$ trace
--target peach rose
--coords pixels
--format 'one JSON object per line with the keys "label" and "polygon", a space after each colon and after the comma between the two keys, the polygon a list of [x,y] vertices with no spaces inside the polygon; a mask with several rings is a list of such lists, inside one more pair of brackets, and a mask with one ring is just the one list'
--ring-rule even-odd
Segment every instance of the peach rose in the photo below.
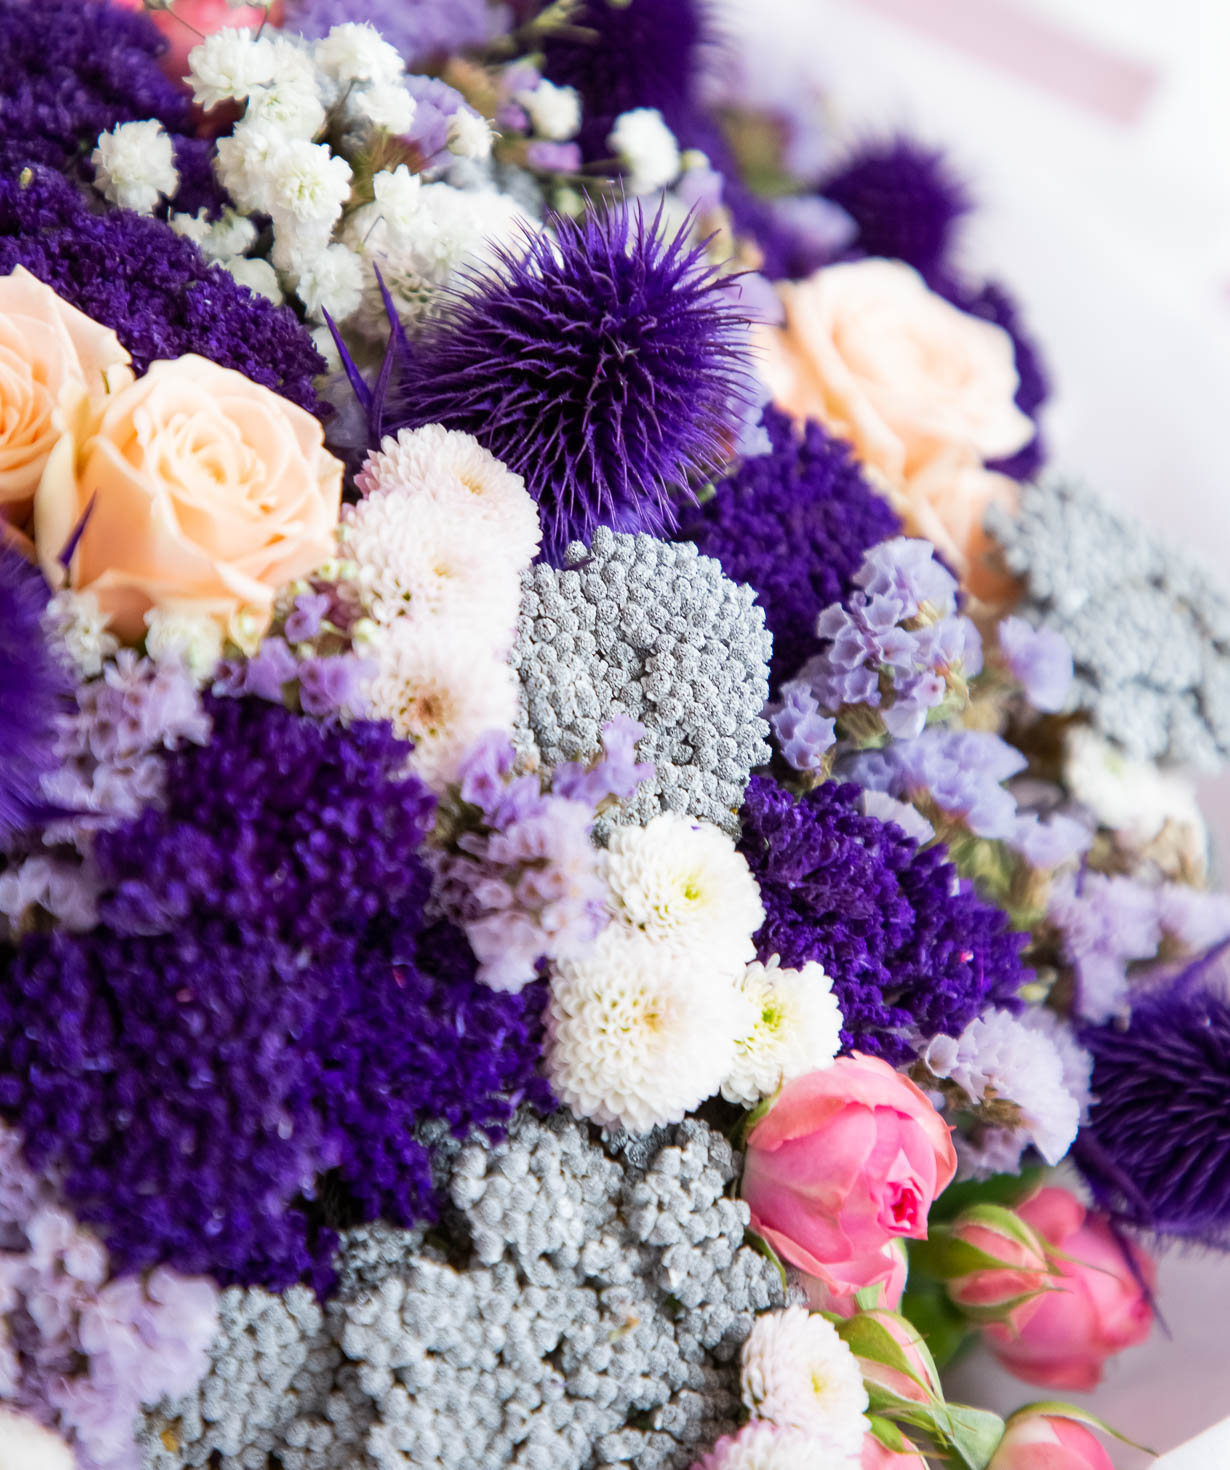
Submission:
{"label": "peach rose", "polygon": [[807,280],[779,286],[785,313],[784,326],[756,328],[761,372],[777,404],[798,418],[815,417],[848,442],[903,515],[908,532],[930,538],[962,570],[982,549],[982,513],[989,501],[1010,494],[1001,477],[989,477],[983,463],[1015,453],[1034,436],[1034,424],[1013,402],[1018,385],[1012,339],[1002,328],[959,310],[927,287],[921,276],[902,262],[872,259],[822,268]]}
{"label": "peach rose", "polygon": [[130,359],[115,333],[80,312],[21,266],[0,280],[0,517],[18,527],[25,521],[50,454],[62,437],[87,431],[89,419],[110,389],[131,383]]}
{"label": "peach rose", "polygon": [[35,538],[46,574],[56,575],[56,555],[92,504],[68,573],[73,588],[92,591],[120,637],[136,640],[144,633],[145,614],[154,607],[210,616],[234,634],[241,626],[250,637],[267,626],[277,590],[330,556],[340,507],[342,464],[323,448],[323,428],[314,417],[274,392],[199,356],[155,363],[145,376],[115,396],[75,459],[59,451],[50,460],[35,497]]}

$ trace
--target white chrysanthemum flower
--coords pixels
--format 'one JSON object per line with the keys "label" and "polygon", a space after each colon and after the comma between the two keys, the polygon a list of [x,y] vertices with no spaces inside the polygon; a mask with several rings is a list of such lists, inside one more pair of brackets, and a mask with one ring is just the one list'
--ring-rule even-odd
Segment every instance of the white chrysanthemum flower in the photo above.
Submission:
{"label": "white chrysanthemum flower", "polygon": [[668,811],[659,815],[643,827],[618,827],[612,832],[604,864],[614,921],[670,952],[678,961],[704,967],[711,976],[735,982],[755,953],[752,937],[765,918],[756,880],[729,835],[714,825]]}
{"label": "white chrysanthemum flower", "polygon": [[347,104],[347,110],[356,118],[376,128],[395,135],[405,134],[411,129],[416,111],[416,101],[401,81],[374,84],[352,93]]}
{"label": "white chrysanthemum flower", "polygon": [[256,88],[272,81],[276,66],[276,51],[270,40],[256,37],[246,28],[226,27],[207,36],[188,53],[188,82],[196,102],[207,111],[226,100],[244,101]]}
{"label": "white chrysanthemum flower", "polygon": [[486,119],[462,106],[449,121],[446,143],[449,152],[458,157],[480,161],[490,156],[493,138],[490,126]]}
{"label": "white chrysanthemum flower", "polygon": [[345,159],[332,153],[328,146],[299,139],[290,139],[270,157],[271,183],[271,211],[277,224],[279,215],[284,215],[299,223],[329,227],[336,221],[350,193],[352,169]]}
{"label": "white chrysanthemum flower", "polygon": [[824,1443],[797,1429],[783,1428],[765,1421],[753,1420],[741,1428],[736,1435],[724,1437],[708,1455],[702,1457],[693,1470],[859,1470],[859,1456],[833,1455]]}
{"label": "white chrysanthemum flower", "polygon": [[101,133],[91,157],[95,173],[94,186],[112,203],[142,214],[152,214],[163,197],[171,198],[179,187],[179,176],[175,166],[172,140],[157,120],[120,123],[112,131]]}
{"label": "white chrysanthemum flower", "polygon": [[479,736],[495,729],[511,729],[516,713],[520,688],[514,671],[485,646],[472,644],[451,630],[429,631],[405,619],[386,628],[374,652],[378,668],[368,693],[371,718],[389,720],[400,737],[415,742],[410,765],[434,789],[439,790],[455,779],[460,761]]}
{"label": "white chrysanthemum flower", "polygon": [[843,1017],[829,977],[819,963],[809,962],[800,970],[782,968],[776,955],[766,965],[755,961],[747,967],[739,986],[749,1001],[754,1020],[753,1028],[738,1041],[734,1066],[722,1085],[722,1095],[728,1100],[750,1108],[789,1081],[830,1065],[840,1048]]}
{"label": "white chrysanthemum flower", "polygon": [[388,83],[398,80],[405,71],[403,59],[397,49],[387,42],[370,23],[352,23],[335,25],[324,38],[316,43],[314,54],[316,63],[327,75],[344,85],[355,82]]}
{"label": "white chrysanthemum flower", "polygon": [[542,543],[538,509],[521,476],[509,469],[468,434],[436,424],[384,437],[379,451],[370,454],[356,480],[360,492],[369,496],[396,489],[429,496],[446,508],[461,508],[478,513],[506,550],[510,562],[521,569],[529,565]]}
{"label": "white chrysanthemum flower", "polygon": [[220,263],[237,282],[255,293],[263,296],[276,305],[282,304],[284,299],[276,272],[266,260],[236,257]]}
{"label": "white chrysanthemum flower", "polygon": [[337,538],[343,555],[356,566],[355,581],[372,618],[383,626],[407,620],[422,630],[445,628],[482,646],[488,657],[505,654],[512,645],[520,600],[520,566],[480,514],[464,503],[443,501],[411,488],[395,488],[378,492],[343,510]]}
{"label": "white chrysanthemum flower", "polygon": [[119,649],[119,640],[109,632],[110,615],[100,609],[96,595],[92,591],[76,592],[67,589],[56,593],[50,600],[44,614],[44,622],[50,634],[81,678],[93,678],[101,672],[104,661]]}
{"label": "white chrysanthemum flower", "polygon": [[1159,768],[1154,762],[1137,760],[1117,749],[1089,727],[1074,726],[1067,734],[1065,744],[1064,780],[1073,797],[1090,811],[1100,824],[1135,846],[1145,846],[1161,832],[1168,822],[1197,834],[1196,841],[1202,851],[1208,839],[1193,782],[1181,773]]}
{"label": "white chrysanthemum flower", "polygon": [[676,139],[658,109],[638,108],[620,114],[608,138],[608,143],[625,172],[625,184],[629,192],[635,195],[652,193],[665,188],[675,181],[681,171],[681,156]]}
{"label": "white chrysanthemum flower", "polygon": [[514,100],[526,111],[535,135],[553,141],[566,141],[576,136],[581,124],[581,107],[579,93],[570,86],[558,86],[543,78],[533,89],[522,90],[515,94]]}
{"label": "white chrysanthemum flower", "polygon": [[858,1455],[869,1426],[865,1417],[869,1402],[860,1367],[851,1350],[824,1316],[797,1305],[758,1315],[743,1346],[741,1379],[744,1404],[753,1415],[782,1427],[803,1430],[815,1440],[815,1448],[840,1455]]}
{"label": "white chrysanthemum flower", "polygon": [[170,663],[182,665],[198,684],[203,684],[214,675],[223,656],[223,632],[216,620],[193,612],[155,608],[146,613],[146,652],[155,663]]}
{"label": "white chrysanthemum flower", "polygon": [[546,1073],[556,1094],[574,1113],[608,1126],[620,1125],[637,1134],[678,1120],[716,1092],[728,1068],[745,1013],[735,988],[620,925],[610,924],[582,959],[558,961],[553,975],[547,1017]]}
{"label": "white chrysanthemum flower", "polygon": [[343,322],[357,309],[362,295],[362,262],[356,254],[343,244],[333,244],[328,246],[296,274],[295,290],[309,317],[322,322],[326,311],[336,322]]}
{"label": "white chrysanthemum flower", "polygon": [[72,1450],[54,1431],[45,1427],[37,1421],[9,1407],[0,1406],[0,1444],[4,1449],[3,1470],[75,1470],[76,1458]]}

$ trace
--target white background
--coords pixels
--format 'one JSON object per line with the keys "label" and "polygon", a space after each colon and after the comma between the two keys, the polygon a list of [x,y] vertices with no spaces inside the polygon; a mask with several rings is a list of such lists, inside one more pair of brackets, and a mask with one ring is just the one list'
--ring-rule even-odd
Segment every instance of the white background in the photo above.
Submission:
{"label": "white background", "polygon": [[[948,149],[985,206],[967,231],[965,255],[970,268],[994,272],[1012,286],[1045,350],[1057,388],[1047,427],[1055,459],[1230,579],[1230,0],[722,0],[723,18],[764,95],[815,91],[818,124],[835,145],[898,126]],[[1230,1258],[1163,1260],[1160,1301],[1174,1337],[1156,1329],[1149,1343],[1112,1362],[1104,1387],[1084,1401],[1130,1436],[1164,1452],[1230,1413]],[[958,1373],[952,1393],[1003,1410],[1044,1395],[980,1362]],[[1211,820],[1230,869],[1230,778],[1204,784]],[[1200,1451],[1190,1470],[1230,1470],[1230,1452]],[[1148,1459],[1116,1447],[1116,1465],[1134,1470]]]}

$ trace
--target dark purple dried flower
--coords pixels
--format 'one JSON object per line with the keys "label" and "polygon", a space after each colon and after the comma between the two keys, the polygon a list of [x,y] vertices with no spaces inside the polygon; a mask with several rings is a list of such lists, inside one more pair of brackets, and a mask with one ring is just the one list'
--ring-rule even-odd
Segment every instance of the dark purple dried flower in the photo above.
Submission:
{"label": "dark purple dried flower", "polygon": [[1224,944],[1163,987],[1136,1000],[1126,1030],[1114,1025],[1085,1029],[1079,1038],[1093,1056],[1092,1091],[1095,1099],[1088,1121],[1078,1136],[1074,1155],[1098,1204],[1123,1224],[1192,1242],[1230,1249],[1230,1000],[1226,988],[1226,948]]}
{"label": "dark purple dried flower", "polygon": [[57,723],[68,689],[66,677],[48,648],[40,621],[50,593],[41,573],[0,538],[0,843],[26,827],[44,804],[40,792],[40,779],[57,765],[55,750]]}
{"label": "dark purple dried flower", "polygon": [[679,535],[696,543],[703,554],[716,558],[731,579],[753,585],[773,636],[772,677],[774,685],[794,675],[808,657],[820,648],[814,625],[822,608],[847,598],[864,553],[876,543],[900,534],[901,523],[886,501],[867,485],[848,446],[814,421],[799,430],[787,414],[769,406],[762,421],[771,441],[771,453],[747,458],[688,519]]}
{"label": "dark purple dried flower", "polygon": [[853,246],[861,255],[903,259],[931,282],[948,271],[957,226],[973,205],[963,182],[955,176],[944,153],[900,136],[864,145],[819,183],[819,193],[845,210],[858,227]]}
{"label": "dark purple dried flower", "polygon": [[159,221],[122,210],[93,214],[74,185],[49,170],[38,167],[21,178],[0,178],[0,276],[22,264],[84,313],[112,328],[132,355],[137,372],[144,372],[152,361],[195,352],[276,391],[322,418],[327,411],[315,391],[314,378],[326,368],[308,333],[289,308],[276,306],[238,284],[223,268],[209,265],[196,246]]}
{"label": "dark purple dried flower", "polygon": [[1027,974],[1019,958],[1028,936],[1011,931],[1003,911],[982,902],[951,865],[941,844],[922,849],[897,826],[859,812],[860,790],[854,784],[824,783],[798,801],[768,778],[754,776],[746,792],[741,848],[759,884],[767,919],[755,938],[761,961],[776,953],[788,968],[818,960],[832,979],[844,1016],[843,1044],[900,1063],[914,1055],[908,1033],[956,1035],[989,1005],[1011,1005]]}
{"label": "dark purple dried flower", "polygon": [[534,236],[523,256],[502,252],[496,267],[474,279],[408,353],[397,401],[386,414],[388,430],[437,423],[467,432],[523,477],[540,506],[546,554],[557,560],[571,540],[589,541],[596,526],[659,533],[676,522],[671,493],[685,491],[691,476],[710,471],[738,430],[741,403],[748,395],[745,324],[684,230],[669,239],[635,206],[621,205],[579,221],[553,219],[552,232]]}
{"label": "dark purple dried flower", "polygon": [[219,1279],[283,1287],[328,1259],[330,1240],[313,1236],[307,1209],[320,1175],[333,1170],[364,1217],[409,1224],[433,1212],[429,1159],[412,1130],[425,1119],[444,1118],[454,1127],[499,1125],[520,1101],[548,1098],[536,1069],[540,1040],[541,985],[512,998],[479,987],[463,939],[445,934],[419,950],[428,877],[418,853],[433,803],[417,778],[402,776],[406,749],[383,723],[321,724],[257,700],[214,699],[212,740],[168,757],[165,806],[98,840],[97,859],[109,891],[100,905],[104,925],[86,936],[29,936],[13,956],[0,995],[0,1107],[22,1128],[31,1165],[59,1169],[76,1213],[104,1237],[119,1270],[136,1271],[161,1262]]}

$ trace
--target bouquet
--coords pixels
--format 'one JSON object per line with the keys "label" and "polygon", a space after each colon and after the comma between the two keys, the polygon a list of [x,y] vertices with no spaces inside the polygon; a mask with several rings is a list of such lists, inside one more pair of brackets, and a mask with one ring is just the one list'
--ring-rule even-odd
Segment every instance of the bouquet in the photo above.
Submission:
{"label": "bouquet", "polygon": [[[811,152],[804,106],[753,107],[699,0],[294,0],[0,1],[0,1464],[90,1470],[925,1470],[1108,1470],[1103,1424],[1064,1400],[1150,1331],[1160,1242],[1230,1243],[1230,1009],[1220,967],[1230,901],[1209,889],[1208,838],[1184,770],[1230,753],[1230,605],[1207,576],[1048,465],[1038,421],[1047,375],[1008,291],[959,265],[967,189],[949,160],[903,136]],[[962,1351],[993,1353],[1036,1399],[1009,1418],[947,1399],[941,1370]]]}

